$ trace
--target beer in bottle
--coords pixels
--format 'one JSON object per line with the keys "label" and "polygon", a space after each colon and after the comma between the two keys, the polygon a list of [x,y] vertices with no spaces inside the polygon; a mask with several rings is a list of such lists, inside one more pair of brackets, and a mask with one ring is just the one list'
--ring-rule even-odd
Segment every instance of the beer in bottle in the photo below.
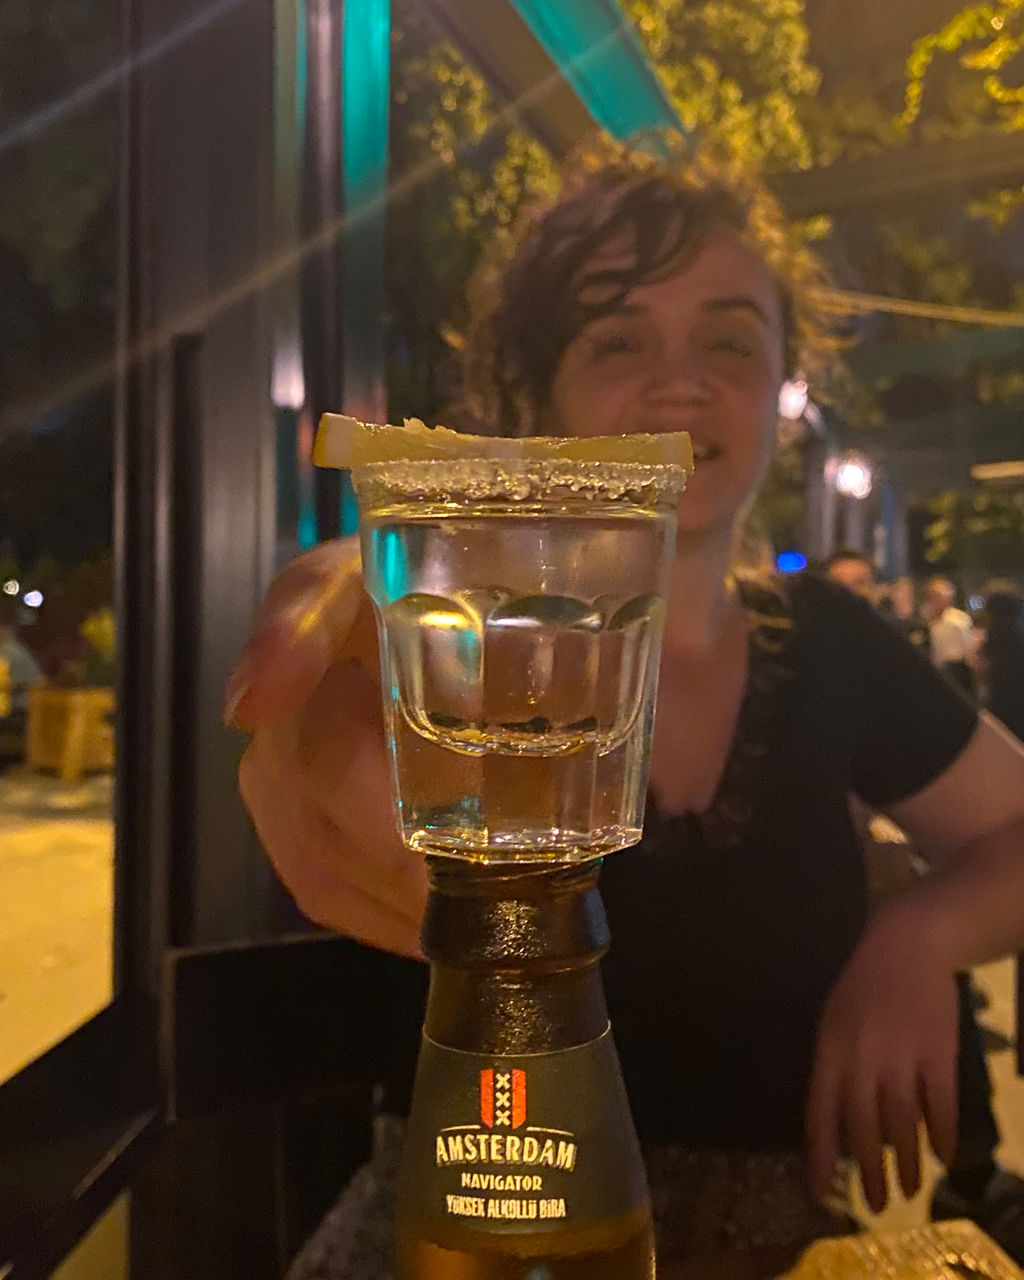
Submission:
{"label": "beer in bottle", "polygon": [[400,1280],[653,1280],[654,1246],[645,1175],[612,1040],[598,965],[608,943],[607,923],[597,887],[598,861],[574,866],[489,866],[434,857],[422,942],[431,966],[430,990],[399,1188],[397,1223]]}

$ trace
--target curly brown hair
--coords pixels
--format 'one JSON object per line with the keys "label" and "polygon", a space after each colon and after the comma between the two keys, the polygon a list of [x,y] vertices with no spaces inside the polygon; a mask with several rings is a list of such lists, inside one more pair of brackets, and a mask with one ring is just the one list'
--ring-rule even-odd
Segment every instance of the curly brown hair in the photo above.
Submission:
{"label": "curly brown hair", "polygon": [[[815,305],[815,294],[828,280],[819,260],[796,241],[776,201],[758,181],[722,164],[693,158],[682,143],[660,141],[659,152],[624,146],[603,137],[589,143],[567,163],[558,195],[529,206],[478,268],[469,290],[470,322],[462,357],[465,404],[477,427],[511,435],[537,432],[563,352],[587,323],[618,308],[632,289],[670,275],[697,254],[713,229],[730,227],[760,254],[776,279],[782,304],[787,373],[816,368],[833,345],[825,318]],[[630,262],[587,271],[599,249],[628,236]]]}

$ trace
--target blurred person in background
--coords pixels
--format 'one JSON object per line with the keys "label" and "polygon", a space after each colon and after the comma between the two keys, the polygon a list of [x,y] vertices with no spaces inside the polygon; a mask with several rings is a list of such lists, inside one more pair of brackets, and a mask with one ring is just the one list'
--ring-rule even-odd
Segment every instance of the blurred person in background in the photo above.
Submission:
{"label": "blurred person in background", "polygon": [[826,575],[830,580],[840,584],[873,604],[877,602],[878,590],[873,562],[866,553],[850,548],[842,548],[831,555],[826,563]]}
{"label": "blurred person in background", "polygon": [[941,577],[933,577],[925,584],[922,613],[929,626],[931,641],[931,653],[933,664],[956,685],[971,697],[977,697],[975,663],[978,640],[971,617],[965,612],[955,607],[956,590],[951,581]]}
{"label": "blurred person in background", "polygon": [[888,586],[880,586],[876,578],[874,563],[866,553],[855,549],[843,548],[833,553],[826,563],[825,571],[830,580],[837,582],[872,603],[916,648],[930,650],[930,634],[927,622],[917,613],[913,581],[908,578],[900,578]]}
{"label": "blurred person in background", "polygon": [[918,608],[914,580],[908,577],[897,578],[889,587],[887,593],[891,606],[891,619],[913,645],[930,656],[931,650],[931,641],[930,628]]}

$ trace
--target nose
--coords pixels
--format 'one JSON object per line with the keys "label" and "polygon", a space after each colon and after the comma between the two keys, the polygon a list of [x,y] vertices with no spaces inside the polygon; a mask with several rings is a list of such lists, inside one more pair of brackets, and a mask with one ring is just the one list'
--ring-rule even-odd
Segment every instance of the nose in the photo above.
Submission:
{"label": "nose", "polygon": [[711,393],[711,384],[699,352],[684,344],[674,344],[660,354],[660,358],[650,365],[648,383],[648,398],[654,406],[697,405],[706,403]]}

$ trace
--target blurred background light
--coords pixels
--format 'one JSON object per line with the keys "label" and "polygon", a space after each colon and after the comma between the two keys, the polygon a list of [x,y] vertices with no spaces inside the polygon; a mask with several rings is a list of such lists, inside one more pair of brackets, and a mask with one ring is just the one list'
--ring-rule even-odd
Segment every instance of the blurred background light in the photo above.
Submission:
{"label": "blurred background light", "polygon": [[807,557],[796,551],[786,551],[779,554],[777,558],[777,566],[780,572],[787,573],[799,572],[807,567]]}
{"label": "blurred background light", "polygon": [[791,380],[784,382],[779,392],[778,411],[783,418],[793,421],[799,420],[804,414],[808,404],[809,396],[807,383],[802,380]]}
{"label": "blurred background light", "polygon": [[983,482],[988,482],[1004,480],[1017,480],[1024,479],[1024,460],[1008,460],[1003,462],[984,464],[978,464],[971,467],[971,475],[973,479]]}
{"label": "blurred background light", "polygon": [[42,591],[37,590],[33,590],[26,593],[23,598],[25,605],[31,608],[39,608],[42,604],[44,599]]}
{"label": "blurred background light", "polygon": [[272,383],[271,398],[276,407],[297,410],[302,408],[305,401],[305,386],[301,350],[297,342],[288,342],[280,341],[274,351],[272,369]]}
{"label": "blurred background light", "polygon": [[839,460],[835,470],[835,487],[839,493],[857,499],[865,499],[871,494],[873,480],[871,467],[867,459],[857,454],[848,454]]}

